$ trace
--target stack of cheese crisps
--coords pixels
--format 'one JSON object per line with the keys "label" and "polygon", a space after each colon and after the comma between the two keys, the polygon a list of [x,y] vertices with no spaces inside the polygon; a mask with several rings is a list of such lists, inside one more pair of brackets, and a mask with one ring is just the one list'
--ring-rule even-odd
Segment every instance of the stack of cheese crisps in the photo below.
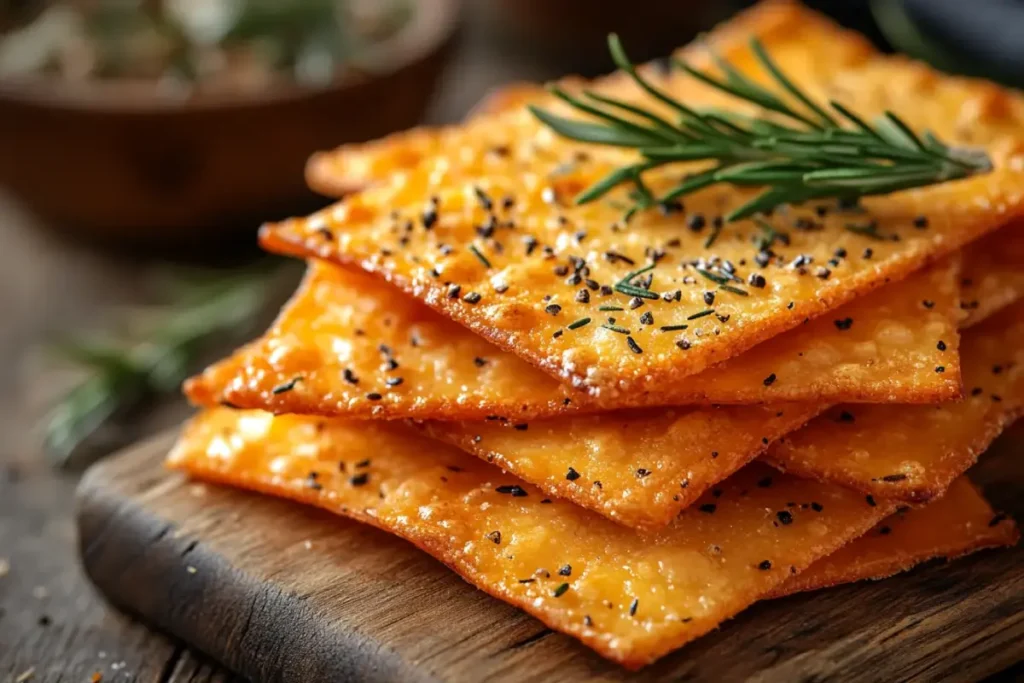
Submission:
{"label": "stack of cheese crisps", "polygon": [[[542,88],[518,85],[492,98],[462,126],[416,130],[318,155],[308,165],[313,187],[344,198],[323,212],[264,227],[260,240],[269,251],[309,259],[307,278],[268,333],[187,383],[188,397],[205,409],[186,429],[168,462],[191,475],[313,504],[397,534],[444,562],[470,582],[625,666],[640,667],[700,636],[758,600],[902,571],[923,560],[1016,542],[1015,524],[993,510],[963,475],[1024,404],[1024,163],[1024,99],[988,83],[943,76],[916,62],[877,55],[865,40],[790,2],[768,1],[716,30],[703,42],[740,69],[757,74],[747,39],[757,35],[788,76],[821,102],[834,97],[864,116],[894,109],[915,128],[988,151],[995,170],[973,178],[864,200],[854,207],[828,199],[780,209],[764,220],[723,221],[751,192],[721,185],[692,194],[672,210],[642,212],[623,225],[615,197],[577,207],[571,199],[609,171],[627,152],[567,141],[537,122],[524,104],[558,106]],[[650,67],[647,77],[691,106],[720,106],[722,96],[684,73]],[[631,102],[644,96],[619,73],[591,83],[565,81],[566,89],[590,88]],[[686,170],[668,165],[650,177],[653,189],[676,180]],[[693,46],[680,52],[692,63],[707,63],[707,51]]]}

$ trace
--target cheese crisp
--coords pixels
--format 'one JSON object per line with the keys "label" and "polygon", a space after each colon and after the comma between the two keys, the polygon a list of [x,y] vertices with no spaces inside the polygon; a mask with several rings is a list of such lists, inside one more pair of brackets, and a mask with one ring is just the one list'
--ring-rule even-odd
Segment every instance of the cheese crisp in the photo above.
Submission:
{"label": "cheese crisp", "polygon": [[[526,419],[650,404],[762,403],[771,401],[840,402],[863,401],[931,402],[960,396],[957,319],[957,260],[949,261],[849,304],[829,316],[818,319],[761,344],[754,350],[659,391],[602,399],[571,389],[513,355],[500,350],[398,290],[363,274],[314,261],[303,285],[265,336],[186,383],[186,392],[195,403],[211,407],[223,402],[243,408],[349,417],[379,417],[477,421],[490,417]],[[940,364],[946,368],[942,374],[932,370]]]}
{"label": "cheese crisp", "polygon": [[971,327],[1016,301],[1024,297],[1024,223],[1018,222],[1001,229],[994,234],[970,245],[964,252],[961,282],[960,306],[965,317],[961,323],[961,327]]}
{"label": "cheese crisp", "polygon": [[774,443],[767,456],[769,460],[792,473],[842,483],[876,496],[919,502],[941,494],[954,479],[969,468],[1000,432],[1024,411],[1024,302],[1019,302],[964,333],[961,350],[967,396],[963,401],[929,406],[901,406],[897,408],[873,405],[850,405],[834,408],[802,429]]}
{"label": "cheese crisp", "polygon": [[761,406],[727,406],[697,410],[677,409],[635,410],[525,422],[503,421],[467,422],[427,422],[422,426],[430,435],[476,455],[536,485],[550,495],[564,498],[630,527],[645,529],[663,528],[713,486],[766,451],[772,442],[798,428],[826,408],[815,404],[776,404]]}
{"label": "cheese crisp", "polygon": [[933,558],[952,559],[981,549],[1015,545],[1020,535],[1012,519],[1003,514],[997,514],[965,476],[953,482],[943,497],[921,508],[904,508],[882,522],[866,534],[814,564],[805,571],[789,579],[774,592],[772,597],[818,589],[861,580],[885,578]]}
{"label": "cheese crisp", "polygon": [[[635,160],[629,151],[573,143],[557,136],[522,109],[478,117],[456,129],[434,133],[445,138],[437,153],[326,211],[264,228],[263,244],[271,250],[358,265],[385,278],[471,329],[553,374],[596,393],[659,392],[680,380],[907,273],[1020,215],[1024,189],[1020,141],[1007,135],[1021,126],[1020,108],[1010,94],[987,83],[944,77],[914,62],[875,55],[864,41],[783,4],[763,7],[710,38],[719,53],[753,76],[753,57],[746,45],[747,32],[758,34],[783,71],[821,102],[832,95],[866,116],[891,107],[916,129],[929,129],[958,144],[985,144],[997,167],[992,174],[867,200],[859,213],[823,201],[776,212],[766,223],[750,220],[722,226],[720,218],[752,195],[732,187],[712,187],[686,198],[685,207],[642,212],[626,225],[622,220],[624,194],[579,207],[572,198],[614,168]],[[679,71],[655,77],[661,87],[695,107],[722,105],[721,96]],[[688,169],[675,165],[651,171],[647,182],[656,196]],[[626,101],[640,98],[631,82],[621,76],[607,78],[604,85]],[[655,300],[618,292],[622,284],[642,286]]]}
{"label": "cheese crisp", "polygon": [[395,423],[353,423],[215,409],[195,419],[169,457],[169,465],[195,476],[299,500],[378,526],[408,540],[449,565],[477,587],[527,611],[552,628],[570,634],[603,655],[630,668],[641,667],[717,626],[815,561],[871,528],[894,509],[890,504],[869,505],[860,493],[782,475],[759,465],[750,465],[680,516],[672,527],[656,534],[640,534],[562,501],[548,499],[536,488],[456,450],[424,438]]}

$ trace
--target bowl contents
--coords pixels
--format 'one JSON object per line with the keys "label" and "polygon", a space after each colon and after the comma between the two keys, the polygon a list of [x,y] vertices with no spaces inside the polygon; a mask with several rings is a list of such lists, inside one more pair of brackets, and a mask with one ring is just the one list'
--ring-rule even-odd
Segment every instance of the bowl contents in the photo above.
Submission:
{"label": "bowl contents", "polygon": [[0,78],[43,78],[57,85],[117,81],[159,85],[164,88],[220,92],[249,92],[293,82],[321,87],[351,72],[373,71],[376,51],[411,21],[416,6],[413,0],[152,0],[119,1],[65,0],[52,3],[25,18],[24,23],[0,35]]}

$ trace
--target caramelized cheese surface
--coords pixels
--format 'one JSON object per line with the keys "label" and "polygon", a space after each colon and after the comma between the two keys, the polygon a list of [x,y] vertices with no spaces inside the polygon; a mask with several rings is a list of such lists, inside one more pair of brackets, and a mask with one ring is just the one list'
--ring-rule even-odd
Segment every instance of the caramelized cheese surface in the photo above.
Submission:
{"label": "caramelized cheese surface", "polygon": [[[769,223],[789,236],[789,244],[775,243],[764,268],[756,263],[761,226],[750,220],[727,225],[708,247],[717,219],[750,197],[753,192],[718,186],[687,197],[682,212],[642,211],[626,226],[620,220],[626,190],[585,206],[573,206],[573,196],[615,167],[636,160],[629,151],[577,144],[558,137],[521,108],[475,118],[456,128],[420,133],[439,140],[424,153],[398,136],[375,147],[385,157],[412,160],[378,168],[385,180],[311,217],[265,226],[261,241],[271,250],[359,266],[389,280],[446,315],[556,376],[599,394],[656,392],[886,283],[901,277],[1018,216],[1024,207],[1024,167],[1019,139],[1022,107],[1014,95],[987,83],[941,76],[923,65],[874,53],[866,42],[788,3],[768,3],[714,33],[709,41],[739,68],[763,79],[746,44],[749,33],[758,34],[782,69],[819,101],[833,96],[866,117],[892,108],[917,129],[931,129],[950,143],[986,146],[996,166],[992,174],[863,201],[863,212],[847,212],[828,202],[776,211]],[[663,88],[694,106],[736,105],[677,70],[652,77]],[[631,308],[631,296],[605,290],[653,259],[658,260],[649,289],[665,297]],[[626,78],[616,74],[597,86],[626,100],[648,102]],[[689,169],[680,163],[649,173],[648,183],[657,195]],[[745,295],[733,293],[700,273],[702,269],[718,279],[727,276]],[[874,225],[877,238],[851,232],[848,226]],[[765,277],[764,288],[747,284],[755,276]]]}
{"label": "caramelized cheese surface", "polygon": [[549,495],[564,498],[633,528],[654,529],[664,527],[710,488],[763,453],[774,440],[797,429],[826,408],[820,404],[773,404],[762,406],[727,406],[690,411],[684,408],[622,411],[589,416],[570,416],[537,421],[427,422],[422,426],[428,434],[478,456],[540,487]]}
{"label": "caramelized cheese surface", "polygon": [[994,234],[968,246],[964,251],[961,281],[960,306],[965,317],[961,324],[962,328],[973,326],[1016,301],[1024,297],[1024,222],[1019,221],[1002,228]]}
{"label": "caramelized cheese surface", "polygon": [[812,565],[805,571],[790,578],[774,591],[771,598],[862,580],[885,578],[933,558],[953,559],[981,549],[1014,545],[1021,538],[1014,521],[1005,515],[996,514],[988,503],[965,476],[953,482],[941,498],[920,508],[904,508],[883,521],[866,534]]}
{"label": "caramelized cheese surface", "polygon": [[[366,275],[313,261],[307,279],[269,331],[260,339],[186,383],[186,392],[195,403],[211,407],[223,402],[244,408],[346,417],[376,417],[475,421],[494,416],[519,420],[661,403],[676,405],[793,401],[827,403],[862,401],[930,402],[957,397],[961,391],[956,333],[958,262],[952,258],[924,272],[889,286],[768,341],[738,357],[661,390],[603,399],[569,388],[515,356],[501,350],[392,287]],[[947,370],[940,374],[932,370],[941,363]],[[943,339],[946,350],[936,348]]]}
{"label": "caramelized cheese surface", "polygon": [[965,332],[960,349],[967,397],[962,401],[926,406],[845,405],[835,408],[772,445],[766,457],[787,471],[847,485],[876,496],[922,502],[940,494],[954,479],[970,467],[996,436],[1024,412],[1024,301],[1020,301]]}
{"label": "caramelized cheese surface", "polygon": [[863,495],[844,488],[790,477],[756,464],[749,465],[681,515],[669,529],[643,535],[564,501],[547,499],[537,488],[463,453],[416,434],[400,424],[383,422],[355,423],[214,408],[190,423],[167,463],[194,476],[298,500],[364,521],[401,536],[443,561],[477,587],[532,614],[552,628],[571,635],[608,658],[636,669],[714,628],[804,568],[871,528],[894,509],[893,504],[868,505]]}

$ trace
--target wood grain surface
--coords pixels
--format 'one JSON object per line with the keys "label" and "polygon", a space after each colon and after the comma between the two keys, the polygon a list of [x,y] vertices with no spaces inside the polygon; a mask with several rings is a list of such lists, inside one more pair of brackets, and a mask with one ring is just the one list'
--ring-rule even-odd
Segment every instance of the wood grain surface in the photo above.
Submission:
{"label": "wood grain surface", "polygon": [[[202,650],[255,681],[443,681],[602,680],[782,681],[977,680],[1024,659],[1024,548],[982,553],[954,563],[932,563],[908,574],[877,583],[865,583],[759,604],[717,631],[635,675],[605,661],[571,639],[551,631],[527,615],[485,595],[412,546],[373,529],[303,506],[186,479],[161,470],[160,461],[173,437],[169,433],[90,469],[79,490],[79,529],[83,562],[88,575],[112,601]],[[1000,440],[974,473],[998,507],[1024,518],[1023,428]]]}

